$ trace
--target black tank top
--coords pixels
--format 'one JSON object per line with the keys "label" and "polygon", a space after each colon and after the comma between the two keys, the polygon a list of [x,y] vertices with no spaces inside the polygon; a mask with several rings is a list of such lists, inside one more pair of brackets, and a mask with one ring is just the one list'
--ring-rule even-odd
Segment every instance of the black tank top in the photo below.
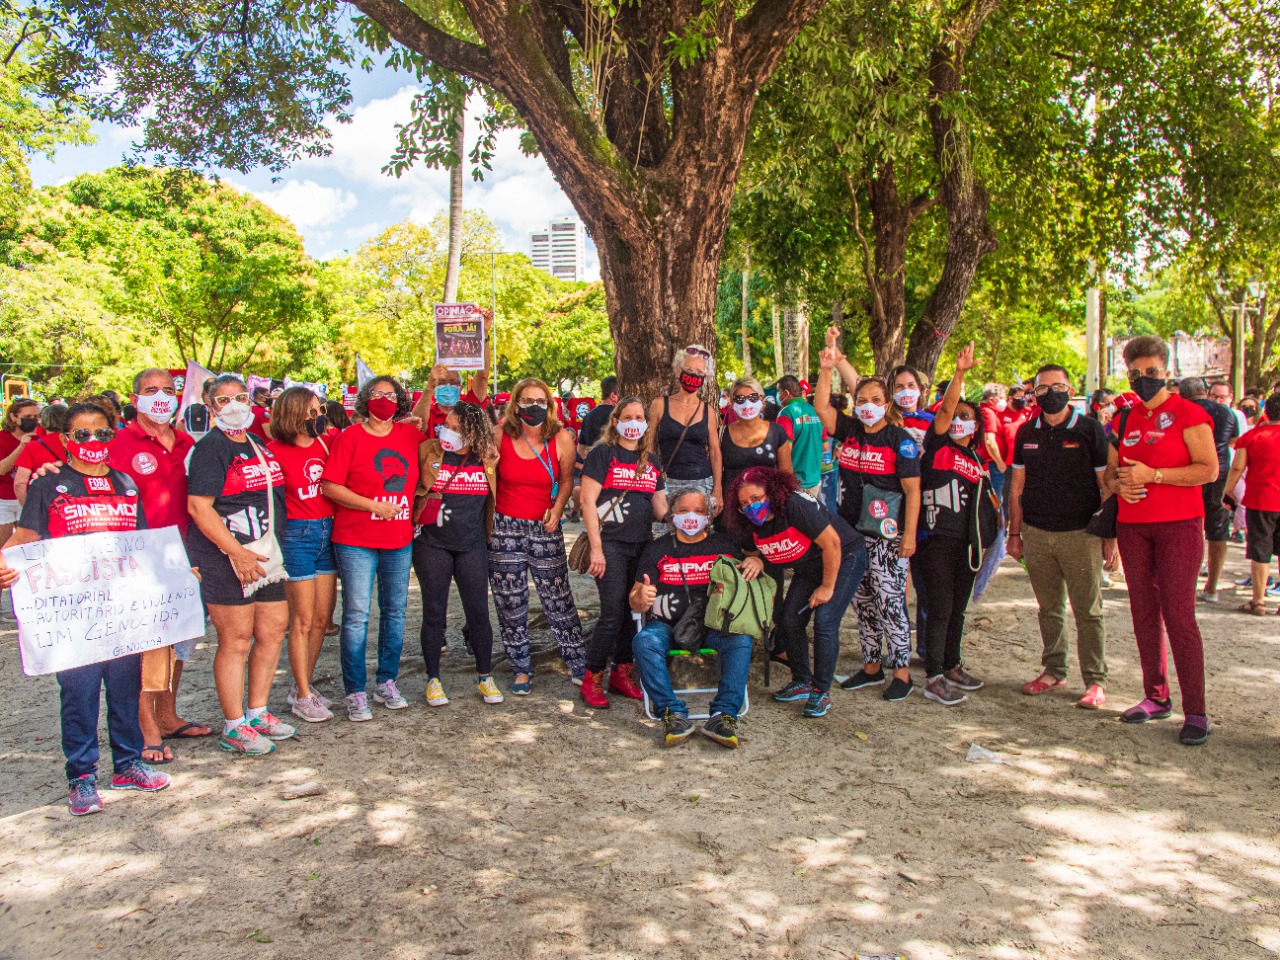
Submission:
{"label": "black tank top", "polygon": [[[663,416],[659,422],[657,439],[667,477],[676,480],[701,480],[713,476],[707,448],[710,440],[707,424],[707,408],[705,403],[700,405],[693,421],[685,433],[685,426],[673,418],[669,412],[669,398],[663,397]],[[679,442],[683,432],[685,440]]]}

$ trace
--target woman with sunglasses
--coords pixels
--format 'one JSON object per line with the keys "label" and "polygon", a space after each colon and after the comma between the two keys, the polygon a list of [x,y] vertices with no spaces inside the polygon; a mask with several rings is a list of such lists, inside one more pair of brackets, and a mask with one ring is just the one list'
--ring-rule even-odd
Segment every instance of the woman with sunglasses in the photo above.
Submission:
{"label": "woman with sunglasses", "polygon": [[[213,676],[224,718],[224,729],[219,746],[226,751],[260,756],[275,751],[275,741],[293,737],[296,728],[277,719],[268,709],[268,697],[281,652],[288,616],[284,582],[270,582],[246,595],[244,588],[264,578],[266,557],[246,546],[267,535],[281,538],[286,514],[284,475],[279,461],[267,447],[247,435],[254,418],[245,381],[228,373],[212,379],[208,395],[213,427],[193,448],[188,469],[188,511],[192,521],[184,537],[189,558],[201,575],[201,594],[218,637]],[[248,672],[246,711],[246,668]]]}
{"label": "woman with sunglasses", "polygon": [[397,421],[410,413],[411,397],[398,380],[381,376],[367,381],[356,396],[355,411],[363,421],[347,429],[334,441],[322,475],[322,491],[336,506],[332,539],[343,593],[341,661],[348,720],[359,723],[373,719],[366,688],[368,627],[376,581],[379,607],[378,655],[373,700],[391,710],[406,709],[409,703],[396,686],[403,644],[413,534],[412,499],[419,480],[419,447],[426,438],[414,423]]}
{"label": "woman with sunglasses", "polygon": [[271,425],[272,439],[267,445],[283,467],[287,517],[280,540],[287,576],[285,587],[290,622],[288,648],[290,667],[295,681],[288,699],[293,714],[306,722],[323,722],[333,718],[329,701],[312,688],[311,683],[327,627],[335,610],[337,567],[332,540],[335,505],[321,492],[321,479],[329,454],[328,422],[320,398],[309,388],[296,386],[285,389],[273,403]]}
{"label": "woman with sunglasses", "polygon": [[[773,696],[779,702],[805,701],[804,717],[822,718],[830,709],[829,692],[839,652],[839,635],[842,618],[866,571],[867,555],[863,539],[848,523],[802,492],[795,476],[770,467],[751,467],[736,479],[728,494],[736,508],[728,518],[731,531],[747,546],[747,558],[740,568],[746,579],[790,569],[794,573],[778,617],[778,630],[786,646],[793,681]],[[813,621],[814,663],[811,671],[806,630],[811,617]]]}
{"label": "woman with sunglasses", "polygon": [[660,470],[653,454],[654,436],[649,430],[643,401],[635,397],[626,397],[613,407],[603,438],[589,451],[582,469],[582,497],[583,519],[591,549],[588,573],[596,579],[600,602],[600,615],[587,650],[582,696],[589,707],[608,709],[605,671],[612,660],[614,666],[607,679],[608,689],[635,700],[644,696],[634,677],[632,645],[634,626],[627,603],[628,592],[636,581],[640,557],[649,541],[653,517],[667,514],[667,501]]}
{"label": "woman with sunglasses", "polygon": [[673,362],[673,370],[679,387],[668,395],[654,400],[650,405],[648,421],[657,425],[657,442],[662,458],[664,479],[669,499],[686,489],[698,489],[713,499],[713,512],[718,514],[722,506],[723,485],[720,444],[712,442],[712,425],[719,413],[701,399],[700,394],[709,377],[714,384],[713,356],[704,346],[693,344],[678,352]]}
{"label": "woman with sunglasses", "polygon": [[522,696],[531,693],[532,672],[528,632],[528,577],[532,575],[546,617],[574,683],[581,683],[585,668],[581,626],[568,578],[568,563],[561,526],[564,510],[572,491],[576,446],[570,430],[563,429],[552,411],[550,388],[538,378],[525,378],[514,386],[495,436],[498,447],[496,511],[490,549],[490,581],[504,645],[513,670],[512,694]]}
{"label": "woman with sunglasses", "polygon": [[[102,811],[103,807],[97,790],[98,730],[101,692],[105,685],[108,710],[108,726],[113,762],[112,789],[154,792],[169,786],[170,778],[142,763],[144,741],[138,718],[141,691],[141,654],[129,654],[108,660],[60,671],[56,675],[60,691],[62,744],[69,788],[68,805],[73,817]],[[134,531],[148,528],[137,486],[127,474],[109,468],[109,445],[116,435],[109,418],[93,405],[78,402],[69,409],[64,441],[70,469],[33,479],[16,531],[0,547],[9,547],[76,534]],[[0,559],[0,586],[10,586],[19,576]]]}
{"label": "woman with sunglasses", "polygon": [[1206,714],[1203,645],[1196,617],[1196,588],[1204,547],[1204,507],[1200,487],[1217,478],[1218,462],[1209,414],[1195,403],[1170,393],[1167,387],[1168,345],[1157,336],[1143,336],[1128,341],[1123,350],[1130,386],[1142,402],[1130,410],[1119,434],[1112,436],[1105,482],[1118,497],[1117,539],[1126,574],[1132,621],[1142,667],[1145,699],[1122,713],[1121,720],[1133,724],[1168,718],[1172,713],[1165,638],[1174,656],[1185,718],[1179,739],[1186,746],[1206,743],[1210,729]]}
{"label": "woman with sunglasses", "polygon": [[733,421],[721,431],[720,442],[723,482],[726,489],[746,470],[754,466],[775,467],[787,473],[792,473],[792,444],[782,427],[761,417],[765,399],[764,388],[757,379],[744,377],[735,381],[729,392],[730,408],[735,415]]}

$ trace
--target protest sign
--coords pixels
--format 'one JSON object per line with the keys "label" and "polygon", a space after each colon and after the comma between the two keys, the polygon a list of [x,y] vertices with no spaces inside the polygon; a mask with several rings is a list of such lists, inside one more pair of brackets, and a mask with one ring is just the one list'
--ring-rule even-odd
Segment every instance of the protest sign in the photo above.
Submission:
{"label": "protest sign", "polygon": [[434,304],[434,314],[436,349],[436,363],[445,365],[452,369],[485,370],[485,322],[483,313],[478,305],[473,303]]}
{"label": "protest sign", "polygon": [[82,534],[24,544],[3,551],[4,562],[21,574],[12,587],[13,606],[19,622],[19,642],[25,675],[36,676],[138,653],[204,635],[204,619],[198,582],[193,574],[176,525],[152,530]]}

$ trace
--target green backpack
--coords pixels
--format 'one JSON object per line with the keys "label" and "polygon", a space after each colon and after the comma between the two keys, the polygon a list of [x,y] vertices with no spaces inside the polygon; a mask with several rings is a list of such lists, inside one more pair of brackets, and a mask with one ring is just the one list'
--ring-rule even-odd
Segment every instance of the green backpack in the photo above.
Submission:
{"label": "green backpack", "polygon": [[763,640],[773,628],[774,603],[777,584],[772,578],[764,574],[752,581],[744,580],[734,561],[725,556],[716,560],[711,570],[706,610],[704,621],[705,626],[725,634],[745,634],[757,640]]}

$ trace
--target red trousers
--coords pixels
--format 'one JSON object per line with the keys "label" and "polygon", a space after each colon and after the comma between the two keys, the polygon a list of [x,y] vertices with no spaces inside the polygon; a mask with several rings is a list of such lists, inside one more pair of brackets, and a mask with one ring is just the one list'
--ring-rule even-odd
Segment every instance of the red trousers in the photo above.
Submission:
{"label": "red trousers", "polygon": [[1201,517],[1169,523],[1117,523],[1117,539],[1127,581],[1133,626],[1139,653],[1146,697],[1155,700],[1170,700],[1166,646],[1172,650],[1180,688],[1184,715],[1205,715],[1204,647],[1196,619],[1196,587],[1204,549],[1204,525]]}

